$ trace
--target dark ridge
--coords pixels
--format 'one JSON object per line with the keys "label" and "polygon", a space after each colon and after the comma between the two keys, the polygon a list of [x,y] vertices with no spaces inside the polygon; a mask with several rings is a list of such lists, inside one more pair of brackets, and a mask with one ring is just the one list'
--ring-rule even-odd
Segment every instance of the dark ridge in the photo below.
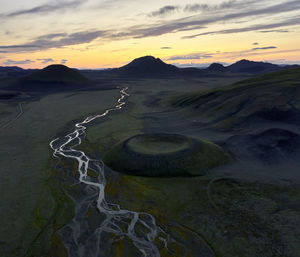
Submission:
{"label": "dark ridge", "polygon": [[281,66],[269,63],[261,62],[257,62],[246,60],[242,60],[235,63],[226,67],[221,64],[217,63],[212,63],[208,68],[204,69],[200,69],[192,67],[188,68],[179,68],[173,65],[165,63],[161,59],[150,56],[146,56],[135,59],[126,65],[116,69],[112,69],[99,72],[105,76],[106,75],[135,78],[162,78],[169,77],[167,78],[188,77],[215,76],[224,76],[237,73],[249,74],[250,75],[263,74],[283,69],[289,68],[291,66]]}
{"label": "dark ridge", "polygon": [[213,63],[205,70],[215,72],[223,72],[227,71],[226,67],[225,67],[221,64],[217,63]]}
{"label": "dark ridge", "polygon": [[133,60],[133,61],[126,65],[116,69],[106,70],[108,71],[102,71],[102,74],[108,74],[122,77],[139,78],[167,78],[190,77],[194,77],[203,76],[203,71],[197,68],[179,68],[173,65],[165,63],[161,59],[150,56],[145,56]]}
{"label": "dark ridge", "polygon": [[51,65],[41,70],[35,72],[28,76],[28,77],[24,78],[24,80],[29,81],[48,82],[46,81],[53,82],[64,83],[83,84],[89,82],[89,80],[78,72],[77,70],[73,69],[70,68],[64,65],[60,65],[59,64],[55,65]]}
{"label": "dark ridge", "polygon": [[173,65],[168,64],[164,63],[161,59],[153,57],[154,56],[145,56],[133,60],[133,61],[128,64],[117,69],[114,70],[120,75],[136,77],[149,77],[156,76],[154,77],[168,76],[177,75],[180,73],[180,69]]}
{"label": "dark ridge", "polygon": [[227,70],[234,73],[255,73],[253,74],[265,73],[279,70],[282,68],[278,65],[273,64],[264,62],[259,62],[251,61],[243,59],[231,65],[226,67]]}
{"label": "dark ridge", "polygon": [[37,70],[27,69],[23,69],[19,67],[15,66],[0,66],[0,78],[1,80],[6,79],[16,78],[28,75]]}
{"label": "dark ridge", "polygon": [[66,66],[62,65],[51,65],[41,70],[36,71],[29,75],[21,78],[16,81],[13,85],[7,87],[7,89],[21,90],[30,91],[40,91],[63,90],[67,90],[85,87],[92,84],[92,81],[87,78],[81,74],[76,69],[72,69]]}
{"label": "dark ridge", "polygon": [[17,66],[0,66],[0,71],[23,71],[23,69]]}
{"label": "dark ridge", "polygon": [[282,70],[298,66],[281,66],[273,64],[261,62],[256,62],[245,60],[239,61],[229,66],[225,67],[221,64],[217,63],[212,63],[207,69],[202,69],[194,67],[184,68],[180,68],[164,62],[160,59],[152,56],[145,56],[143,57],[137,58],[125,65],[119,68],[100,70],[95,71],[91,70],[82,70],[80,74],[86,75],[92,78],[112,79],[118,78],[141,79],[146,78],[161,79],[165,78],[170,79],[175,78],[187,78],[208,77],[238,76],[247,74],[247,76],[254,76],[258,74],[263,74],[278,70]]}

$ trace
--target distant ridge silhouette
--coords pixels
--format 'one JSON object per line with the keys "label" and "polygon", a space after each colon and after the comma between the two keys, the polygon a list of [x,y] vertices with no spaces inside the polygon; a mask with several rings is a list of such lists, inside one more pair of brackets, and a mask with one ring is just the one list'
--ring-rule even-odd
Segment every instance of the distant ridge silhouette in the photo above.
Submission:
{"label": "distant ridge silhouette", "polygon": [[275,71],[286,68],[289,68],[293,66],[281,66],[265,62],[258,62],[246,60],[244,59],[237,62],[226,67],[219,63],[212,63],[208,68],[204,69],[197,68],[193,67],[187,68],[180,68],[170,64],[167,64],[160,59],[152,56],[146,56],[137,58],[132,61],[126,65],[116,69],[111,69],[109,72],[118,76],[139,77],[150,77],[154,78],[171,77],[190,77],[205,76],[209,76],[225,73],[243,73],[257,75]]}
{"label": "distant ridge silhouette", "polygon": [[203,69],[194,67],[184,68],[180,68],[174,65],[165,63],[161,59],[150,56],[144,56],[135,59],[129,63],[119,68],[108,69],[104,70],[80,70],[72,69],[60,64],[51,65],[41,70],[28,70],[17,67],[0,67],[0,79],[3,78],[9,79],[24,76],[18,80],[19,86],[25,84],[29,87],[39,84],[41,86],[47,84],[58,87],[60,85],[68,86],[72,85],[75,86],[93,83],[85,76],[91,77],[95,74],[94,78],[101,77],[105,79],[122,78],[151,78],[155,79],[166,78],[182,78],[203,77],[226,76],[231,76],[235,74],[241,74],[258,75],[276,71],[289,68],[295,68],[300,66],[298,65],[277,65],[272,63],[251,61],[243,59],[228,66],[225,66],[219,63],[213,63],[207,68]]}
{"label": "distant ridge silhouette", "polygon": [[35,71],[29,75],[18,79],[13,85],[8,87],[11,89],[35,91],[43,91],[60,90],[76,88],[85,86],[89,85],[93,82],[84,76],[78,71],[70,68],[64,65],[56,64],[48,66],[44,69]]}
{"label": "distant ridge silhouette", "polygon": [[276,71],[282,68],[278,65],[273,64],[265,62],[259,62],[251,61],[244,59],[241,60],[233,64],[226,67],[226,70],[230,72],[237,73],[252,73],[256,74],[269,72]]}
{"label": "distant ridge silhouette", "polygon": [[23,69],[17,66],[0,66],[0,71],[4,70],[7,71],[22,71]]}
{"label": "distant ridge silhouette", "polygon": [[218,63],[213,63],[205,70],[209,71],[218,72],[225,72],[227,70],[226,67],[225,68],[222,64]]}
{"label": "distant ridge silhouette", "polygon": [[72,84],[83,84],[89,82],[90,82],[87,78],[80,74],[80,72],[74,69],[72,69],[64,65],[56,64],[55,65],[51,65],[41,70],[39,70],[33,73],[24,79],[25,81],[32,82],[49,82],[53,83]]}
{"label": "distant ridge silhouette", "polygon": [[5,78],[13,78],[20,77],[31,74],[31,73],[35,71],[36,70],[28,69],[23,69],[17,66],[0,66],[0,79]]}
{"label": "distant ridge silhouette", "polygon": [[168,76],[177,75],[180,71],[180,69],[173,65],[168,64],[164,63],[161,59],[153,57],[154,56],[146,56],[135,59],[128,64],[117,69],[118,74],[121,75],[132,76],[136,77],[153,76]]}

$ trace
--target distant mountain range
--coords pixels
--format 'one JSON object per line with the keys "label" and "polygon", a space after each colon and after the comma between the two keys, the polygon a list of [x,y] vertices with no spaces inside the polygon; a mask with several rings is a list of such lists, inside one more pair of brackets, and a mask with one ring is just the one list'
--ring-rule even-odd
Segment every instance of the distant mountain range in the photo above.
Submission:
{"label": "distant mountain range", "polygon": [[164,62],[160,59],[152,56],[145,56],[136,59],[125,65],[119,68],[98,71],[94,70],[78,70],[69,68],[63,65],[51,65],[41,70],[27,70],[17,67],[0,67],[0,79],[20,78],[14,84],[21,84],[31,88],[36,84],[50,84],[58,86],[61,85],[73,85],[88,84],[92,82],[84,76],[92,77],[96,74],[95,78],[125,77],[126,78],[167,78],[192,77],[215,76],[230,76],[236,74],[258,75],[293,67],[300,67],[295,65],[282,66],[264,62],[258,62],[246,60],[241,60],[228,66],[217,63],[213,63],[207,68],[203,69],[191,67],[192,68],[180,68]]}
{"label": "distant mountain range", "polygon": [[222,64],[216,63],[211,64],[208,68],[204,69],[196,68],[192,67],[188,68],[180,68],[170,64],[167,64],[160,59],[152,56],[145,56],[133,60],[133,61],[126,65],[119,68],[113,69],[108,70],[110,71],[101,71],[123,77],[150,77],[154,78],[169,77],[178,77],[200,76],[221,75],[225,75],[225,73],[240,73],[252,75],[262,74],[270,72],[276,71],[287,68],[297,67],[297,65],[282,66],[274,64],[263,62],[258,62],[246,60],[241,60],[231,65],[225,67]]}
{"label": "distant mountain range", "polygon": [[283,68],[282,66],[264,62],[259,62],[251,61],[243,59],[233,64],[226,67],[221,64],[218,63],[214,63],[209,66],[206,70],[218,72],[222,72],[241,73],[260,74],[279,70]]}

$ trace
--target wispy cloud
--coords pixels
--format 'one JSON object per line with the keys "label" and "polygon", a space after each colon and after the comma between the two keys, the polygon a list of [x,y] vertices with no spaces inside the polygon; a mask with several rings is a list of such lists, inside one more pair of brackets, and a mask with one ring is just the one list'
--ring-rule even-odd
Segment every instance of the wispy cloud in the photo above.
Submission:
{"label": "wispy cloud", "polygon": [[0,46],[0,49],[10,49],[13,51],[36,51],[48,49],[53,48],[58,48],[66,46],[76,45],[80,44],[89,43],[94,40],[100,37],[105,35],[107,33],[104,31],[82,31],[84,32],[79,32],[68,34],[66,33],[48,34],[38,37],[31,41],[25,44],[15,45],[4,46]]}
{"label": "wispy cloud", "polygon": [[212,54],[202,53],[190,53],[192,54],[182,55],[177,55],[171,56],[163,60],[169,61],[180,60],[195,60],[211,58],[214,56]]}
{"label": "wispy cloud", "polygon": [[36,40],[50,40],[62,38],[66,37],[69,35],[66,33],[53,33],[49,34],[43,35],[37,38]]}
{"label": "wispy cloud", "polygon": [[[218,53],[224,58],[228,58],[232,59],[239,58],[237,59],[243,58],[246,56],[258,56],[263,54],[264,56],[266,53],[264,50],[260,51],[250,49],[250,50],[233,51],[229,52],[222,52]],[[281,53],[283,54],[290,53],[300,53],[300,49],[286,49],[282,50],[275,49],[267,52],[267,54],[277,54]]]}
{"label": "wispy cloud", "polygon": [[172,13],[179,9],[179,6],[169,5],[163,7],[158,10],[151,13],[150,14],[149,16],[155,16],[153,17],[160,16],[164,16],[168,14]]}
{"label": "wispy cloud", "polygon": [[253,51],[260,50],[264,50],[275,49],[278,47],[274,46],[269,46],[267,47],[257,47],[252,49]]}
{"label": "wispy cloud", "polygon": [[274,30],[263,30],[258,32],[263,33],[274,33],[272,32],[279,33],[286,33],[290,32],[290,30],[282,29],[276,29]]}
{"label": "wispy cloud", "polygon": [[4,62],[3,63],[3,64],[8,66],[13,65],[21,65],[34,63],[36,61],[28,59],[24,60],[14,60],[8,59]]}
{"label": "wispy cloud", "polygon": [[181,37],[184,39],[189,39],[207,35],[224,34],[228,34],[245,32],[254,31],[259,31],[267,29],[279,28],[281,27],[299,25],[300,23],[300,17],[295,17],[297,18],[293,18],[285,20],[281,22],[274,23],[268,24],[258,24],[246,27],[237,28],[233,29],[229,29],[214,31],[205,32],[188,36]]}
{"label": "wispy cloud", "polygon": [[41,61],[41,63],[46,64],[55,62],[55,60],[51,58],[41,58],[36,60]]}
{"label": "wispy cloud", "polygon": [[66,64],[68,60],[64,59],[62,59],[61,62],[61,64]]}
{"label": "wispy cloud", "polygon": [[[246,56],[257,56],[262,54],[262,52],[260,51],[245,50],[243,51],[237,51],[220,53],[222,57],[227,58],[233,59],[236,58],[243,58]],[[300,53],[300,49],[289,49],[287,50],[279,50],[269,51],[266,53],[271,54],[276,54],[283,53],[281,54],[292,53]]]}
{"label": "wispy cloud", "polygon": [[255,0],[246,0],[242,1],[232,0],[228,0],[230,1],[225,1],[220,3],[220,4],[215,5],[209,4],[202,4],[194,3],[196,4],[178,5],[169,5],[161,7],[159,10],[150,13],[148,16],[154,16],[152,17],[160,16],[164,16],[173,14],[176,11],[181,11],[189,13],[205,12],[209,12],[220,11],[227,9],[240,9],[243,7],[249,7],[249,5],[255,3]]}
{"label": "wispy cloud", "polygon": [[161,49],[166,50],[172,49],[172,47],[161,47]]}
{"label": "wispy cloud", "polygon": [[[198,60],[206,60],[212,57],[213,58],[215,59],[220,58],[239,59],[251,56],[256,56],[260,55],[265,52],[261,52],[266,50],[268,49],[252,50],[254,49],[247,49],[239,51],[221,52],[220,51],[211,53],[188,53],[184,55],[181,55],[171,56],[163,59],[166,61],[186,61],[190,60],[194,65],[193,61]],[[300,53],[300,49],[279,50],[275,50],[276,46],[274,50],[275,51],[269,51],[267,52],[268,54],[285,53]],[[183,64],[189,66],[189,63],[184,62],[186,63]]]}
{"label": "wispy cloud", "polygon": [[50,2],[47,4],[40,5],[29,9],[23,9],[13,12],[1,15],[7,18],[11,18],[23,15],[33,15],[51,13],[56,11],[60,11],[70,9],[76,8],[84,3],[84,0],[76,0],[72,1],[62,1]]}
{"label": "wispy cloud", "polygon": [[[190,67],[199,68],[207,68],[210,64],[211,66],[211,62],[201,63],[194,62],[186,63],[182,63],[172,62],[174,63],[169,63],[171,64],[181,68],[186,68]],[[229,65],[229,63],[225,62],[217,62],[219,63],[226,66],[227,65]]]}
{"label": "wispy cloud", "polygon": [[294,60],[292,61],[284,59],[272,59],[268,60],[264,60],[264,62],[275,63],[273,64],[289,65],[293,65],[297,64],[298,65],[300,64],[300,60]]}
{"label": "wispy cloud", "polygon": [[31,48],[35,48],[39,46],[36,45],[26,44],[22,44],[18,45],[14,45],[0,46],[0,49],[15,49],[17,52],[19,48],[20,49],[28,48],[27,50]]}
{"label": "wispy cloud", "polygon": [[[207,11],[211,11],[222,10],[231,8],[236,7],[242,5],[244,5],[244,2],[239,2],[235,0],[231,0],[229,1],[223,2],[218,5],[199,4],[189,4],[184,7],[184,11],[187,12],[192,12]],[[248,0],[247,2],[249,2]]]}
{"label": "wispy cloud", "polygon": [[[52,48],[58,48],[80,44],[89,43],[97,39],[108,40],[112,41],[126,39],[136,39],[150,37],[154,37],[170,33],[197,30],[205,28],[212,24],[234,21],[236,22],[239,19],[247,20],[266,15],[285,14],[292,11],[300,10],[300,0],[286,2],[265,7],[261,7],[257,9],[244,9],[241,11],[228,12],[224,16],[224,12],[219,12],[215,15],[208,15],[202,16],[196,15],[164,22],[160,21],[150,24],[137,25],[125,28],[121,30],[103,30],[81,31],[73,33],[60,32],[47,34],[34,38],[30,41],[23,44],[13,45],[4,45],[0,46],[0,50],[12,52],[22,52],[39,51]],[[283,27],[298,25],[300,24],[300,17],[296,16],[288,19],[283,19],[274,23],[264,24],[266,23],[242,27],[225,29],[216,31],[208,31],[183,37],[189,39],[207,35],[224,34],[237,33],[253,31],[262,31],[279,30]],[[228,6],[236,4],[236,1],[225,2]],[[222,8],[226,8],[225,4],[223,4]],[[162,10],[167,10],[167,8]]]}
{"label": "wispy cloud", "polygon": [[[229,22],[233,20],[242,19],[248,19],[252,17],[259,17],[265,15],[272,15],[281,14],[294,11],[296,10],[300,10],[300,0],[295,0],[291,1],[273,5],[267,7],[251,9],[244,9],[233,12],[230,12],[224,15],[223,12],[211,16],[207,16],[201,19],[201,16],[197,15],[189,17],[174,20],[158,24],[137,26],[130,28],[127,35],[131,35],[136,38],[140,38],[152,36],[157,36],[162,35],[168,33],[174,33],[180,31],[185,31],[198,29],[203,28],[208,25],[221,22]],[[258,30],[271,29],[284,26],[300,24],[300,20],[299,15],[298,17],[280,22],[265,25],[265,24],[256,27],[254,26],[248,28],[248,31],[254,30]],[[213,32],[208,32],[199,34],[185,38],[191,38],[203,35],[223,33],[233,33],[240,32],[240,30],[241,29],[230,29]],[[243,32],[242,28],[241,32]]]}

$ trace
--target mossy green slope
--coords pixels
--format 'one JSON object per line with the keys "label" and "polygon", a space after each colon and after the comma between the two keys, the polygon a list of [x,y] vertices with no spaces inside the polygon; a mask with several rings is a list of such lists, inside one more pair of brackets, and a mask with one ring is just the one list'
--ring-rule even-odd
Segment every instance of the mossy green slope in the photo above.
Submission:
{"label": "mossy green slope", "polygon": [[209,91],[182,95],[172,98],[170,102],[172,106],[183,107],[193,111],[200,115],[204,121],[217,123],[222,126],[229,127],[235,124],[241,124],[246,121],[256,121],[259,119],[273,120],[287,122],[294,122],[300,114],[300,68],[294,68],[268,74],[254,78],[245,80],[228,86]]}
{"label": "mossy green slope", "polygon": [[174,134],[141,134],[129,138],[119,143],[114,146],[104,154],[103,159],[105,164],[114,170],[137,176],[193,176],[204,175],[210,169],[229,162],[230,158],[229,154],[219,146],[206,141]]}

